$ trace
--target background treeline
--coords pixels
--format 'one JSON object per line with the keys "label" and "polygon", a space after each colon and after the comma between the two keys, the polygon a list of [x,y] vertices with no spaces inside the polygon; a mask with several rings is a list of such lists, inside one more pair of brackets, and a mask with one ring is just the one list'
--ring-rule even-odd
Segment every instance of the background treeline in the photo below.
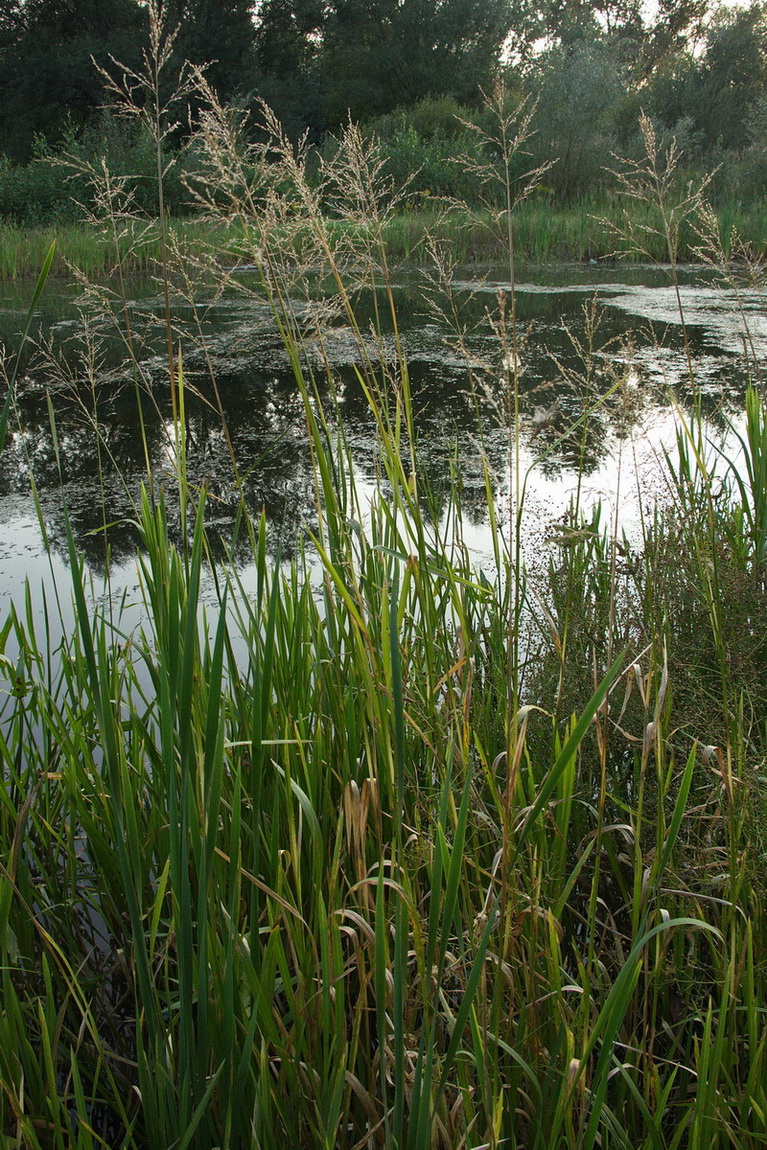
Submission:
{"label": "background treeline", "polygon": [[[473,197],[478,189],[468,167],[454,160],[483,146],[470,124],[482,126],[482,95],[502,72],[511,98],[537,100],[527,166],[554,161],[538,194],[559,203],[611,193],[610,154],[630,155],[640,148],[637,124],[641,110],[650,116],[661,136],[675,136],[684,150],[685,176],[720,166],[711,191],[715,201],[750,202],[761,197],[767,175],[767,12],[760,2],[737,8],[712,8],[707,0],[662,0],[649,22],[639,0],[558,0],[533,5],[527,0],[263,0],[254,7],[250,0],[166,0],[165,13],[179,29],[174,48],[179,69],[185,59],[202,66],[221,99],[240,105],[256,133],[261,101],[268,101],[293,139],[305,133],[317,149],[333,149],[333,135],[350,118],[368,125],[381,141],[391,174],[401,183],[410,177],[413,204],[442,196]],[[103,69],[113,68],[113,59],[139,69],[146,42],[146,12],[142,0],[0,0],[0,218],[24,225],[77,218],[90,194],[84,178],[67,180],[56,160],[64,153],[87,159],[106,154],[113,172],[131,177],[139,206],[151,210],[156,196],[154,147],[138,130],[104,109]],[[194,100],[176,109],[178,123],[171,140],[179,158],[165,193],[175,215],[191,210],[182,174],[195,168],[195,155],[184,147],[195,116]]]}

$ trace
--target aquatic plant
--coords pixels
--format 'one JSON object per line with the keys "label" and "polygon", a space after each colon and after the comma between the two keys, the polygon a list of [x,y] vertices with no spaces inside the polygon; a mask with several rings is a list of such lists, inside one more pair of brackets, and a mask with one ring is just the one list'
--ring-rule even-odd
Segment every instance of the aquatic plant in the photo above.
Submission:
{"label": "aquatic plant", "polygon": [[[511,441],[511,518],[504,514],[488,463],[485,480],[496,570],[478,571],[464,545],[459,472],[438,517],[419,462],[406,360],[398,335],[385,234],[397,200],[374,151],[352,127],[316,181],[268,114],[265,141],[254,147],[199,77],[208,101],[197,142],[209,170],[194,187],[241,257],[257,266],[302,399],[315,491],[315,517],[290,564],[270,558],[266,519],[250,516],[235,459],[236,536],[248,538],[256,591],[247,595],[235,564],[215,560],[206,523],[208,490],[190,479],[184,366],[169,311],[168,385],[175,390],[167,453],[175,472],[164,488],[150,467],[134,508],[142,624],[130,626],[127,601],[104,603],[90,581],[64,514],[76,628],[60,630],[60,603],[12,608],[2,627],[0,846],[0,1133],[7,1146],[42,1147],[460,1147],[758,1147],[767,1136],[764,932],[754,825],[761,758],[752,731],[766,720],[758,699],[750,722],[729,631],[709,578],[712,541],[763,582],[761,473],[765,415],[752,394],[743,456],[723,499],[712,500],[713,471],[682,440],[673,475],[680,514],[654,520],[634,567],[633,626],[622,628],[618,531],[575,517],[550,597],[532,598],[516,544],[526,490]],[[357,343],[359,380],[377,428],[378,476],[371,501],[358,489],[351,446],[317,380],[334,376],[323,347],[331,317],[340,315]],[[714,637],[724,721],[712,738],[709,706],[686,705],[683,729],[675,709],[676,661],[684,622],[673,611],[691,589]],[[545,618],[557,665],[551,694],[533,695],[535,661],[525,656],[524,611]],[[379,286],[388,323],[364,330],[354,306],[358,285]],[[166,238],[168,281],[183,284],[184,251]],[[571,709],[567,689],[586,669],[588,689]],[[507,314],[499,323],[498,363],[508,362]],[[667,559],[681,529],[692,560]],[[517,408],[508,370],[498,403]],[[216,610],[202,605],[204,580],[216,587]]]}

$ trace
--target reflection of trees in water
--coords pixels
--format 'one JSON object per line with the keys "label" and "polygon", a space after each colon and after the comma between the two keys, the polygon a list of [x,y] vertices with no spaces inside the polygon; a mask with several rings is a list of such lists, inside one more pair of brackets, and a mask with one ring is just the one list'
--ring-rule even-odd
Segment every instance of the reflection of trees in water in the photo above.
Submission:
{"label": "reflection of trees in water", "polygon": [[[445,435],[432,439],[425,435],[420,437],[416,449],[416,457],[419,470],[420,488],[425,508],[435,521],[439,521],[447,512],[453,498],[457,497],[464,517],[468,522],[478,525],[487,520],[487,498],[483,467],[483,447],[476,436],[460,434],[456,430],[452,439]],[[489,469],[492,477],[496,472],[491,464]]]}
{"label": "reflection of trees in water", "polygon": [[[121,403],[118,411],[105,399],[92,414],[71,394],[54,398],[56,433],[55,441],[46,405],[36,401],[20,404],[21,428],[11,432],[0,465],[0,492],[29,492],[30,474],[35,478],[52,547],[65,550],[63,507],[66,503],[77,541],[94,568],[101,569],[105,555],[105,532],[113,558],[119,561],[134,553],[137,540],[131,521],[135,519],[142,483],[146,483],[148,456],[155,494],[163,493],[174,538],[180,538],[180,511],[174,467],[173,426],[169,400],[142,401],[143,433],[137,403]],[[207,490],[206,511],[213,540],[220,539],[222,550],[229,546],[241,498],[252,515],[264,511],[276,534],[295,529],[312,517],[314,498],[300,397],[290,376],[273,376],[256,379],[221,379],[219,384],[227,414],[227,426],[239,472],[239,484],[221,417],[203,398],[188,397],[186,428],[187,476],[193,490]],[[247,555],[247,540],[241,541],[242,558]]]}
{"label": "reflection of trees in water", "polygon": [[[116,400],[103,390],[91,411],[91,393],[79,394],[72,387],[52,393],[56,430],[55,441],[45,401],[34,387],[20,404],[21,428],[12,432],[0,464],[0,492],[28,492],[31,473],[38,489],[51,545],[65,552],[64,508],[66,504],[77,542],[95,569],[103,569],[107,544],[115,561],[132,556],[138,541],[133,523],[149,460],[155,494],[163,493],[173,538],[180,540],[180,510],[174,470],[173,424],[170,400],[161,388],[142,398],[141,411],[130,387],[120,390]],[[216,380],[227,426],[215,406],[213,390],[204,377],[189,376],[186,407],[187,478],[193,490],[206,490],[206,518],[214,548],[218,539],[222,556],[230,547],[242,500],[252,517],[264,512],[272,531],[272,545],[288,555],[303,528],[315,519],[315,495],[302,398],[291,373],[275,371],[268,374],[249,372],[223,374]],[[459,387],[455,372],[436,373],[431,364],[417,363],[412,372],[417,439],[416,452],[436,515],[444,512],[454,476],[460,473],[463,511],[471,521],[482,521],[486,508],[481,445],[472,430],[475,424],[474,399]],[[375,421],[352,368],[340,369],[332,398],[329,387],[319,382],[320,397],[330,413],[335,402],[361,472],[370,474],[374,467]],[[249,548],[244,531],[234,546],[234,561],[249,559]],[[503,468],[503,448],[493,442],[499,469]],[[393,386],[383,377],[382,390]]]}
{"label": "reflection of trees in water", "polygon": [[[175,538],[180,538],[180,513],[174,473],[173,426],[168,387],[159,382],[142,396],[143,433],[135,391],[128,371],[115,368],[113,361],[93,390],[78,382],[77,353],[73,353],[71,369],[56,378],[53,362],[19,394],[21,425],[11,431],[0,464],[0,493],[27,493],[33,473],[54,547],[64,547],[61,481],[77,541],[94,567],[103,567],[107,541],[115,560],[133,555],[137,541],[133,521],[148,458],[156,492],[162,489]],[[193,488],[207,490],[206,513],[212,545],[228,550],[242,502],[253,517],[265,512],[275,547],[288,555],[304,527],[315,520],[315,496],[303,404],[283,349],[258,308],[252,321],[240,300],[222,329],[213,333],[210,349],[226,423],[225,430],[199,349],[185,356],[188,378],[186,445],[188,478]],[[477,525],[486,519],[485,461],[495,489],[507,482],[510,429],[501,347],[486,330],[469,349],[476,386],[470,387],[467,365],[431,323],[406,334],[417,441],[414,445],[432,515],[443,516],[456,483],[465,519]],[[600,352],[588,389],[572,385],[581,368],[557,309],[565,297],[537,295],[526,300],[537,321],[522,349],[519,435],[541,471],[550,478],[580,467],[587,475],[604,461],[613,433],[621,434],[621,419],[628,429],[642,405],[642,388],[653,389],[657,401],[662,381],[641,363],[635,369],[635,387],[581,421],[596,395],[607,392],[621,372],[628,376],[628,360],[616,349]],[[316,385],[329,414],[338,411],[360,472],[370,475],[375,471],[375,423],[354,369],[354,350],[345,329],[339,326],[328,342],[334,379],[333,391],[319,374]],[[722,391],[732,390],[732,371],[720,364],[709,372],[701,400],[705,411],[713,417],[721,410]],[[381,393],[391,400],[397,385],[394,363],[379,365]],[[58,439],[57,457],[46,402],[45,383],[50,385]],[[606,345],[615,343],[619,323],[615,317],[599,331]],[[235,561],[246,562],[250,552],[244,531],[234,548]],[[141,369],[162,379],[162,362],[149,360]],[[692,332],[693,350],[703,358],[706,348],[701,334]],[[678,353],[668,348],[668,365]]]}

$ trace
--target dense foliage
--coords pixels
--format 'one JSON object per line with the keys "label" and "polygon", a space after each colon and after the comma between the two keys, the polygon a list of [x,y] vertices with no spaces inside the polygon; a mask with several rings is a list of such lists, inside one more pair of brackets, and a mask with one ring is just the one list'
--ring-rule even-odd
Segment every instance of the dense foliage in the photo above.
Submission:
{"label": "dense foliage", "polygon": [[[467,349],[449,249],[436,245],[428,287],[451,329],[468,390],[493,413],[478,438],[478,489],[490,526],[492,556],[478,568],[469,550],[470,503],[457,456],[444,490],[434,491],[422,462],[384,235],[396,207],[377,152],[352,125],[316,169],[267,116],[255,148],[238,133],[236,117],[199,90],[195,185],[252,280],[222,269],[217,246],[204,262],[173,240],[164,215],[131,231],[124,197],[136,190],[102,171],[103,228],[124,273],[120,243],[157,246],[167,293],[164,358],[128,301],[124,276],[83,286],[82,373],[42,343],[28,375],[20,358],[54,253],[49,252],[19,345],[1,359],[0,451],[25,458],[46,548],[67,552],[66,586],[6,612],[0,631],[0,1144],[32,1150],[447,1150],[756,1149],[767,1139],[767,982],[764,877],[767,585],[767,423],[762,356],[752,353],[738,453],[716,452],[693,359],[676,411],[677,443],[664,460],[665,498],[646,510],[638,544],[603,529],[599,506],[587,517],[581,481],[545,569],[527,572],[522,543],[531,471],[557,450],[574,450],[586,476],[590,435],[611,403],[621,408],[628,445],[637,395],[629,359],[613,356],[614,372],[594,371],[603,349],[586,340],[565,429],[523,467],[526,350],[511,290],[500,292],[481,358]],[[217,387],[215,350],[198,324],[194,284],[205,267],[205,299],[232,288],[248,294],[287,355],[303,427],[309,513],[289,564],[273,560],[274,536],[248,489],[265,456],[237,452]],[[681,224],[692,214],[711,232],[710,265],[734,293],[763,284],[758,266],[724,260],[711,212],[685,185],[680,200],[655,130],[643,119],[643,154],[623,168],[622,189],[645,210],[637,234],[662,240],[675,286]],[[68,446],[53,398],[58,390],[97,446],[104,502],[92,507],[107,574],[102,594],[88,571],[62,463]],[[509,214],[527,122],[498,92],[477,123],[487,149],[474,155],[491,223],[511,243]],[[163,422],[158,453],[145,430],[129,444],[143,459],[140,485],[120,470],[120,449],[100,418],[99,336],[125,350],[121,371],[140,411]],[[343,384],[326,352],[340,319],[375,433],[373,478],[362,481],[337,399]],[[131,109],[160,154],[173,129],[159,60],[171,61],[155,20],[155,50]],[[111,484],[122,490],[141,541],[134,584],[123,598],[110,594]],[[219,446],[215,466],[194,432],[183,362],[193,347],[205,353]],[[38,381],[46,396],[57,498],[46,503],[36,478],[47,464],[13,400]],[[440,100],[417,123],[424,138],[450,137]],[[357,309],[361,286],[378,289],[374,323]],[[246,551],[254,583],[246,591],[236,555]],[[745,348],[754,316],[743,311]]]}
{"label": "dense foliage", "polygon": [[[763,4],[715,10],[704,0],[664,0],[650,19],[635,0],[595,0],[537,5],[518,0],[263,0],[254,9],[251,0],[167,0],[167,18],[179,24],[172,52],[179,68],[184,60],[201,67],[222,99],[242,106],[254,134],[261,101],[266,100],[294,141],[305,132],[320,147],[351,118],[382,134],[398,179],[426,169],[418,183],[432,195],[464,195],[465,172],[456,171],[455,157],[473,148],[471,130],[458,131],[443,113],[438,126],[424,126],[435,106],[477,124],[482,91],[488,91],[501,71],[513,97],[537,102],[531,150],[536,163],[554,163],[545,182],[551,196],[565,202],[612,187],[604,168],[614,150],[628,155],[640,148],[637,123],[640,110],[649,114],[659,130],[678,139],[692,168],[724,166],[718,189],[741,201],[761,196],[767,159],[767,26]],[[68,218],[72,190],[45,167],[54,155],[76,149],[95,158],[106,150],[116,160],[114,117],[103,117],[104,75],[115,58],[136,69],[146,45],[145,12],[136,0],[2,0],[0,7],[0,217],[21,223]],[[198,117],[193,97],[173,109],[178,124],[165,144],[185,166],[189,159],[180,153]],[[152,176],[139,157],[148,151],[135,129],[131,139],[123,133],[124,155],[117,165],[145,186]],[[181,195],[173,210],[185,210]]]}
{"label": "dense foliage", "polygon": [[[47,547],[67,552],[66,578],[39,610],[9,608],[0,635],[0,1144],[32,1150],[603,1150],[757,1150],[767,1139],[767,980],[764,881],[767,583],[767,406],[750,386],[736,462],[715,451],[692,358],[664,473],[666,498],[647,510],[641,542],[632,545],[575,497],[542,571],[526,572],[522,526],[541,511],[526,495],[531,470],[569,443],[587,474],[590,435],[611,403],[622,408],[628,445],[636,388],[623,355],[605,376],[599,344],[586,340],[565,429],[525,470],[526,351],[510,290],[500,294],[480,359],[465,346],[448,250],[437,248],[429,282],[469,388],[493,413],[478,438],[478,494],[490,525],[492,556],[475,565],[469,547],[472,502],[457,455],[443,491],[433,490],[420,454],[408,362],[399,339],[385,233],[393,208],[375,151],[350,127],[318,176],[271,122],[264,145],[243,151],[230,112],[207,107],[197,144],[199,190],[256,276],[244,282],[210,259],[205,298],[237,285],[281,339],[292,370],[310,508],[290,564],[273,561],[274,536],[248,488],[265,457],[237,451],[216,386],[215,346],[205,345],[220,450],[212,460],[196,433],[182,362],[203,334],[186,307],[166,312],[167,357],[158,357],[113,280],[84,292],[83,376],[44,349],[30,371],[47,394],[56,500],[32,488]],[[52,399],[58,389],[99,452],[105,502],[92,508],[106,565],[113,525],[106,492],[119,485],[142,543],[133,586],[122,600],[92,585],[65,476],[66,431]],[[100,418],[93,331],[121,346],[139,410],[163,421],[157,452],[145,431],[129,445],[142,459],[141,487],[120,470],[121,450]],[[644,227],[664,237],[674,277],[680,217],[706,209],[698,196],[677,200],[649,121],[644,121],[645,156],[626,172],[626,193],[646,193]],[[343,384],[325,350],[341,319],[375,433],[373,477],[362,480],[337,399]],[[12,401],[25,381],[16,349],[0,362],[7,399],[0,415],[0,453],[19,453],[37,478],[47,463]],[[483,169],[508,191],[520,126],[499,98],[484,122],[487,137],[508,141],[501,165]],[[160,243],[170,298],[191,302],[200,258]],[[380,289],[374,325],[356,307],[362,284]],[[131,237],[137,250],[164,234],[162,222]],[[235,556],[245,550],[253,578],[247,591]],[[123,212],[104,218],[108,237],[124,228]],[[763,363],[753,355],[750,378],[763,387]],[[738,266],[732,288],[751,282]]]}

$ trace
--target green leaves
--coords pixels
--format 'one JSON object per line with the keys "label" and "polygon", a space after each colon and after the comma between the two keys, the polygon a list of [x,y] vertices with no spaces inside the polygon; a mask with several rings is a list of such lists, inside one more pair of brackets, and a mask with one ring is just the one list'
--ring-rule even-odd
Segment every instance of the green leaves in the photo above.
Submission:
{"label": "green leaves", "polygon": [[28,339],[36,310],[48,277],[55,253],[56,244],[54,240],[50,245],[37,280],[28,311],[25,326],[20,339],[13,369],[8,382],[8,389],[0,416],[0,453],[2,453],[6,437],[8,423],[12,409],[14,398],[14,390],[25,346]]}

